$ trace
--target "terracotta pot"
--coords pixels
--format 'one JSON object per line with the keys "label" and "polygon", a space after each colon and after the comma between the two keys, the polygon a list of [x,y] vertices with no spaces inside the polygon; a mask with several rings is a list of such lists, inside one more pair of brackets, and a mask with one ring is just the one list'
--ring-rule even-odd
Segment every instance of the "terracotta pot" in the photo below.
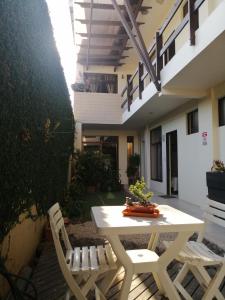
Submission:
{"label": "terracotta pot", "polygon": [[154,213],[156,209],[156,205],[152,204],[147,206],[145,206],[138,204],[134,204],[132,205],[127,205],[127,210],[131,211],[132,212],[148,213]]}

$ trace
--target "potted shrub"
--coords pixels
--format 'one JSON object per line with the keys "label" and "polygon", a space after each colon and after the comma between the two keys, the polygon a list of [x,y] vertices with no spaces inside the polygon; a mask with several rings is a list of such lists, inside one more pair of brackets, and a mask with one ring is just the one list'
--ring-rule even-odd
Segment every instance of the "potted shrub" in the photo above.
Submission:
{"label": "potted shrub", "polygon": [[156,207],[156,204],[152,203],[151,201],[152,195],[153,197],[153,192],[149,192],[145,193],[145,190],[146,184],[143,177],[142,178],[140,181],[138,179],[134,185],[130,185],[129,189],[129,193],[130,193],[132,197],[126,197],[126,203],[127,207],[130,211],[143,212],[147,212],[152,209]]}
{"label": "potted shrub", "polygon": [[208,188],[208,198],[213,199],[211,200],[217,201],[223,203],[225,203],[225,166],[223,162],[219,160],[214,160],[213,165],[211,169],[211,172],[207,172],[206,175],[207,184]]}

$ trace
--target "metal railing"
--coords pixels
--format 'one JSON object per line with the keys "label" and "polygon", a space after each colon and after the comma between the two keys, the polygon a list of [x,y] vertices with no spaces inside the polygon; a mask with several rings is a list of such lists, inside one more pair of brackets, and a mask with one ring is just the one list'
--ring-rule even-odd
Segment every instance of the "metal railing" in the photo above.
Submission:
{"label": "metal railing", "polygon": [[[163,41],[163,34],[168,26],[170,24],[178,10],[184,2],[185,0],[176,1],[167,18],[160,30],[156,33],[156,37],[155,41],[150,48],[148,52],[149,54],[149,58],[155,68],[157,76],[160,82],[160,72],[168,61],[168,52],[170,48],[184,28],[189,24],[190,45],[195,45],[195,33],[198,28],[199,24],[199,9],[205,0],[188,0],[188,12],[181,22],[168,38],[166,42]],[[123,90],[121,94],[122,100],[121,108],[123,109],[127,108],[129,112],[133,101],[135,100],[134,95],[138,90],[138,96],[137,98],[142,99],[142,93],[146,86],[147,78],[151,82],[150,75],[149,77],[142,62],[140,62],[136,70],[132,76],[127,80],[127,83]]]}

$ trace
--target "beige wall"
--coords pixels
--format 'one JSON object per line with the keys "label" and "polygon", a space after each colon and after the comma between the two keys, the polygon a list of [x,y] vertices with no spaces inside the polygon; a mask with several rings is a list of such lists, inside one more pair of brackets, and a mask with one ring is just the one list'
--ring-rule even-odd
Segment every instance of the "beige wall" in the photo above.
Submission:
{"label": "beige wall", "polygon": [[[34,255],[41,238],[44,224],[46,219],[40,218],[35,221],[30,220],[32,219],[27,219],[25,215],[21,215],[20,220],[21,224],[16,225],[6,237],[4,240],[2,245],[0,245],[1,253],[3,257],[8,253],[6,266],[9,271],[16,274],[25,266],[29,264]],[[1,276],[0,278],[0,297],[6,294],[8,290],[8,286]]]}
{"label": "beige wall", "polygon": [[139,153],[139,145],[138,134],[136,131],[132,131],[112,130],[84,130],[83,132],[83,136],[87,135],[90,136],[97,136],[95,135],[104,136],[118,136],[119,138],[119,149],[118,153],[119,159],[119,171],[122,184],[127,184],[128,182],[126,171],[127,167],[127,136],[134,136],[134,153]]}
{"label": "beige wall", "polygon": [[102,93],[94,93],[74,92],[74,116],[77,121],[82,123],[86,123],[93,124],[91,123],[100,124],[121,124],[122,120],[122,114],[121,105],[122,99],[118,94]]}

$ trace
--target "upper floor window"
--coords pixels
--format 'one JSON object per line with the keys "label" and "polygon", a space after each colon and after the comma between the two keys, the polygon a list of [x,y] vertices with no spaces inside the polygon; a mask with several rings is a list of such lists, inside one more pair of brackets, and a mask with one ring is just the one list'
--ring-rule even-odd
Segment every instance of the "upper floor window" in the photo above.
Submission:
{"label": "upper floor window", "polygon": [[218,103],[219,117],[219,126],[224,126],[225,124],[225,97],[224,97],[220,99],[219,99]]}
{"label": "upper floor window", "polygon": [[101,93],[117,93],[118,91],[118,81],[117,74],[108,74],[90,73],[84,73],[84,78],[85,90],[86,92]]}
{"label": "upper floor window", "polygon": [[158,127],[150,131],[150,150],[151,170],[151,179],[157,181],[162,181],[162,132],[161,127]]}
{"label": "upper floor window", "polygon": [[198,112],[198,109],[197,109],[193,111],[192,111],[187,114],[187,134],[191,134],[196,133],[199,131]]}

